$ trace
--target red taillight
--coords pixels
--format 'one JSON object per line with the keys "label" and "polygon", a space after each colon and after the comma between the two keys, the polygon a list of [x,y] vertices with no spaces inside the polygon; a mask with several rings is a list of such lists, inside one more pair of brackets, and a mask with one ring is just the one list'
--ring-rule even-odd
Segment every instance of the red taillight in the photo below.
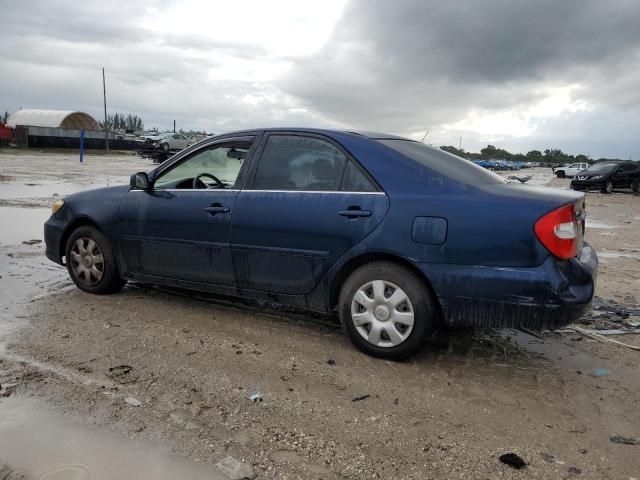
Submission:
{"label": "red taillight", "polygon": [[561,259],[569,259],[575,257],[577,254],[578,232],[574,209],[574,205],[570,204],[551,211],[539,219],[536,223],[534,229],[537,236],[541,243],[555,256]]}

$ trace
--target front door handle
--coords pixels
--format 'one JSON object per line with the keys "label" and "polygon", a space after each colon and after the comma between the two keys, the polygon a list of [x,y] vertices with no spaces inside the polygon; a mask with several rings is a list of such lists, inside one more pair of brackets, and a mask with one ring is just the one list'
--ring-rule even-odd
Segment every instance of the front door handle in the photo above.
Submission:
{"label": "front door handle", "polygon": [[338,211],[339,215],[344,216],[350,218],[366,217],[370,217],[371,215],[371,211],[367,210],[362,210],[358,208],[359,209],[350,209]]}
{"label": "front door handle", "polygon": [[230,210],[230,208],[219,204],[214,204],[214,205],[207,207],[204,208],[204,210],[212,215],[216,215],[220,213],[228,213]]}

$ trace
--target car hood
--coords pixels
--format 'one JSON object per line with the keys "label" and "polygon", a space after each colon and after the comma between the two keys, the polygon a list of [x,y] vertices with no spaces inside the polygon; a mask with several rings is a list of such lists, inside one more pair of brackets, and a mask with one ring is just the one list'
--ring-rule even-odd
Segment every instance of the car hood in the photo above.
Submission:
{"label": "car hood", "polygon": [[129,185],[119,185],[117,186],[113,186],[89,189],[69,195],[64,197],[65,204],[78,203],[85,203],[89,204],[99,202],[103,202],[112,199],[119,199],[130,190]]}

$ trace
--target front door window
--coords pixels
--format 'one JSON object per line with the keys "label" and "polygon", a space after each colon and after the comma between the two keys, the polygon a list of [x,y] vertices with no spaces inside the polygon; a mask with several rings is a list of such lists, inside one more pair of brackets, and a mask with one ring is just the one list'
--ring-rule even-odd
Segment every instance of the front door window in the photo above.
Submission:
{"label": "front door window", "polygon": [[216,145],[200,150],[171,168],[162,172],[155,181],[154,189],[234,189],[251,144],[247,142],[234,142],[229,144]]}

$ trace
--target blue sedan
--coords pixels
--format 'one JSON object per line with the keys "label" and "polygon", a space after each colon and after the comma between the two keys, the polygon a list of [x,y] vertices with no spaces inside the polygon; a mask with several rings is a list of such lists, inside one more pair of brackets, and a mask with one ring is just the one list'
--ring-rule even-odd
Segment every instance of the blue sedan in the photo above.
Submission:
{"label": "blue sedan", "polygon": [[367,354],[399,360],[417,352],[436,328],[443,326],[554,328],[576,321],[589,306],[594,293],[597,262],[595,251],[583,240],[585,213],[584,193],[507,183],[503,178],[461,158],[408,139],[383,134],[311,129],[258,129],[211,137],[185,149],[151,172],[132,175],[130,185],[80,192],[54,204],[53,213],[45,225],[46,255],[53,261],[66,266],[74,283],[85,292],[104,294],[119,291],[128,280],[273,301],[321,312],[336,312],[352,342]]}

